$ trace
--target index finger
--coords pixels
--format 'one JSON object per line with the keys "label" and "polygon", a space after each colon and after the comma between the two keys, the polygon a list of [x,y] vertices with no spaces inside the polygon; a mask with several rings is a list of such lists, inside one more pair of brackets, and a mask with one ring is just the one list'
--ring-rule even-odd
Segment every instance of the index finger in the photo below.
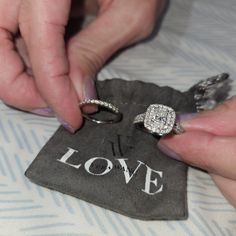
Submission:
{"label": "index finger", "polygon": [[81,113],[78,104],[78,98],[68,76],[69,71],[69,67],[64,39],[65,27],[67,23],[69,15],[71,2],[67,0],[61,0],[55,4],[55,1],[46,0],[36,1],[24,0],[20,14],[20,29],[27,46],[33,70],[38,88],[44,99],[47,102],[57,115],[62,124],[72,132],[76,130],[80,125],[82,121]]}
{"label": "index finger", "polygon": [[214,109],[198,113],[199,114],[189,115],[182,115],[181,118],[182,118],[181,122],[185,129],[188,130],[195,130],[207,132],[211,133],[215,135],[226,136],[236,136],[236,126],[235,122],[236,112],[236,96],[233,96],[233,97],[227,100],[223,103],[214,108]]}

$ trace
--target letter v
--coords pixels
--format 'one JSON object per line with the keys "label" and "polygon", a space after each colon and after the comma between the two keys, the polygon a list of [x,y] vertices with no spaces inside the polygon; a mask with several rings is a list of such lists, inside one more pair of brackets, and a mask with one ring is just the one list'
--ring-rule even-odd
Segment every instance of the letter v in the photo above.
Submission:
{"label": "letter v", "polygon": [[129,182],[138,170],[143,163],[141,161],[139,164],[136,168],[132,174],[130,174],[130,172],[127,166],[126,161],[127,160],[129,159],[124,159],[120,158],[122,159],[116,159],[118,162],[119,160],[119,162],[122,167],[124,172],[125,180],[126,184],[130,183]]}

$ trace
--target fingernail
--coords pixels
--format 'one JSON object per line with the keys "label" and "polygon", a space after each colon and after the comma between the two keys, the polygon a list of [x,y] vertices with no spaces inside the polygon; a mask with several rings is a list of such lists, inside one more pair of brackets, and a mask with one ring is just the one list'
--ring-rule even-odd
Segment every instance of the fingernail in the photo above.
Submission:
{"label": "fingernail", "polygon": [[39,109],[35,109],[30,112],[32,113],[43,116],[51,117],[55,116],[55,114],[51,108],[37,108]]}
{"label": "fingernail", "polygon": [[163,153],[172,158],[176,160],[181,161],[181,157],[174,151],[166,145],[162,143],[161,139],[158,143],[158,147]]}
{"label": "fingernail", "polygon": [[71,133],[75,133],[75,130],[72,126],[62,119],[58,117],[57,118],[59,122],[60,122],[63,127]]}
{"label": "fingernail", "polygon": [[95,84],[93,79],[87,78],[89,79],[85,79],[83,86],[83,99],[96,99],[97,97],[96,89],[95,88]]}
{"label": "fingernail", "polygon": [[178,114],[177,117],[177,121],[181,122],[182,123],[183,123],[192,119],[196,116],[197,116],[198,113],[184,113],[182,114]]}

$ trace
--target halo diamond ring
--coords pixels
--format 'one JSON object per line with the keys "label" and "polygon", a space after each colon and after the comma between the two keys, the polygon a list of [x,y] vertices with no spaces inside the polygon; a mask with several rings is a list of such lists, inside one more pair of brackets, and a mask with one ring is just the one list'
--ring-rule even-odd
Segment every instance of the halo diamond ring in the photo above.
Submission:
{"label": "halo diamond ring", "polygon": [[184,130],[180,123],[176,121],[176,114],[174,110],[170,107],[160,104],[151,104],[147,109],[145,113],[137,115],[134,120],[133,122],[137,127],[145,130],[146,131],[155,135],[163,136],[172,132],[176,134],[180,134],[184,132]]}

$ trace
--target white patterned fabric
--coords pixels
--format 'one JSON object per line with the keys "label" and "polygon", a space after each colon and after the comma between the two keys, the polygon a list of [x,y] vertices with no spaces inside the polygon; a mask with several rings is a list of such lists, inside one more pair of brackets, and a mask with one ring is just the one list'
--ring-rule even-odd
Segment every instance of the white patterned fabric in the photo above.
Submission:
{"label": "white patterned fabric", "polygon": [[[188,191],[189,219],[185,221],[160,221],[148,222],[136,220],[106,210],[69,196],[37,186],[24,177],[24,172],[46,142],[60,125],[54,118],[45,118],[11,109],[0,103],[0,124],[0,236],[86,236],[114,235],[121,236],[192,235],[203,235],[230,236],[236,235],[236,210],[228,204],[207,173],[190,168],[188,176]],[[160,85],[169,85],[183,91],[187,89],[197,81],[224,72],[230,72],[232,79],[236,79],[236,0],[175,0],[170,3],[170,7],[166,16],[159,34],[152,40],[138,45],[122,53],[103,69],[99,75],[99,79],[120,77],[131,80],[137,79],[156,83]],[[235,85],[232,94],[236,94]]]}

